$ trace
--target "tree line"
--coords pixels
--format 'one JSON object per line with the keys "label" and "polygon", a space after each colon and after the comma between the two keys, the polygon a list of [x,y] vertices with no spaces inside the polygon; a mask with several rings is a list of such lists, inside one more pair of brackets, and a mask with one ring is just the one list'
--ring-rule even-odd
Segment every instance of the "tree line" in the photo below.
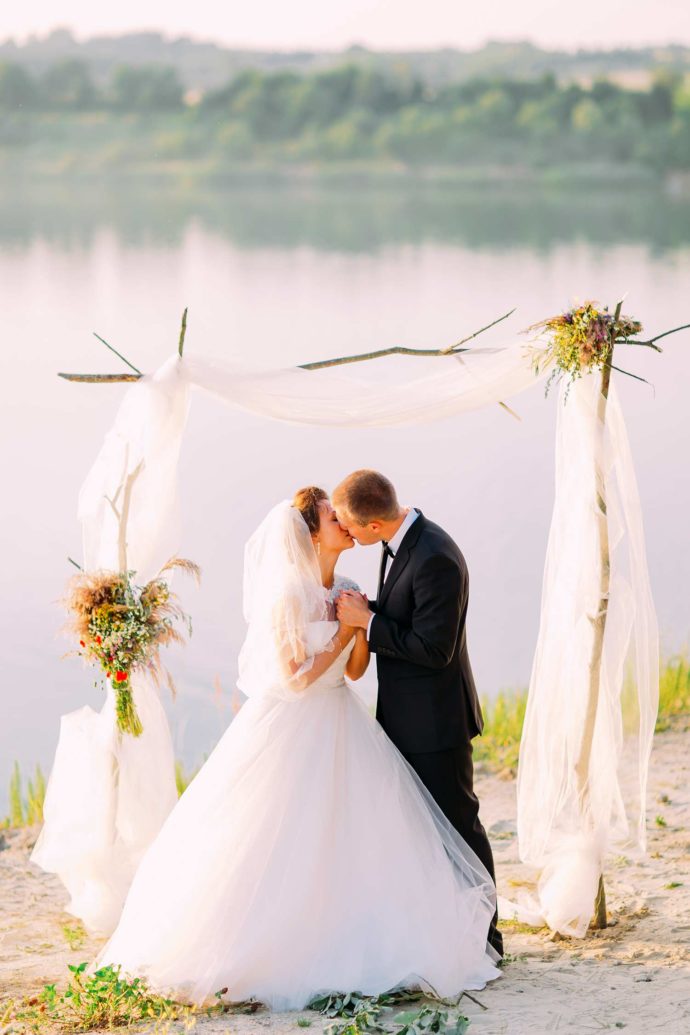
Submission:
{"label": "tree line", "polygon": [[95,85],[86,63],[76,59],[56,63],[40,76],[33,76],[17,63],[0,62],[0,112],[27,115],[51,112],[111,111],[146,114],[179,113],[179,148],[184,152],[186,140],[236,160],[276,159],[309,160],[393,160],[419,164],[492,160],[543,161],[638,162],[660,168],[690,168],[690,85],[682,74],[664,68],[657,71],[648,89],[631,89],[602,78],[589,85],[561,83],[550,73],[535,79],[481,77],[434,88],[403,70],[396,74],[352,64],[311,73],[243,71],[222,86],[196,96],[187,95],[174,67],[122,65],[114,69],[106,85]]}
{"label": "tree line", "polygon": [[41,75],[32,75],[20,63],[8,61],[0,62],[0,109],[14,111],[77,111],[110,109],[131,111],[142,110],[181,110],[184,106],[183,88],[175,69],[169,66],[146,66],[122,65],[115,68],[105,88],[96,85],[87,63],[79,59],[69,59],[55,63]]}

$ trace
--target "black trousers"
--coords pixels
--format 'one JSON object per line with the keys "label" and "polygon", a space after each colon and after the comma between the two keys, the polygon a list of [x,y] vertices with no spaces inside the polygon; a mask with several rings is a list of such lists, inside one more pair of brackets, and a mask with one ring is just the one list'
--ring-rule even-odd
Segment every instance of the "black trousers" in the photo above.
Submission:
{"label": "black trousers", "polygon": [[[470,740],[455,748],[431,753],[404,753],[406,759],[415,770],[447,818],[479,858],[490,874],[495,885],[495,873],[493,857],[489,841],[478,815],[479,803],[473,789],[472,744]],[[488,933],[488,941],[499,954],[503,956],[503,941],[501,932],[497,928],[498,916],[495,912]]]}

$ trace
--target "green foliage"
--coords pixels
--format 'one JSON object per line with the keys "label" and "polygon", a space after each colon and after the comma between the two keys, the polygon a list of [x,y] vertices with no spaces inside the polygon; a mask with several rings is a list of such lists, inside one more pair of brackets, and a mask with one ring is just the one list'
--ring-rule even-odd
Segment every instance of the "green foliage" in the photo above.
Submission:
{"label": "green foliage", "polygon": [[[527,702],[527,690],[500,691],[493,699],[482,698],[485,726],[483,734],[473,741],[474,758],[494,770],[517,770],[520,740]],[[660,665],[660,696],[656,732],[667,730],[677,719],[690,718],[690,662],[686,650],[678,654],[662,658]],[[628,676],[623,687],[622,702],[625,729],[628,733],[636,729],[638,716],[635,688]]]}
{"label": "green foliage", "polygon": [[516,691],[501,691],[492,699],[482,698],[482,708],[484,719],[484,733],[473,741],[473,752],[475,760],[483,762],[495,770],[516,770],[518,761],[519,746],[527,703],[527,689]]}
{"label": "green foliage", "polygon": [[59,991],[56,984],[46,984],[38,996],[28,998],[14,1007],[13,1018],[31,1025],[31,1030],[38,1031],[49,1026],[60,1031],[88,1031],[162,1018],[170,1020],[187,1016],[190,1008],[151,994],[139,979],[129,981],[119,977],[119,968],[108,967],[97,970],[93,975],[83,976],[87,963],[83,962],[76,966],[68,965],[72,976],[65,990]]}
{"label": "green foliage", "polygon": [[0,62],[0,109],[15,110],[23,108],[32,108],[36,106],[39,95],[38,86],[21,65],[11,62]]}
{"label": "green foliage", "polygon": [[[183,762],[179,759],[175,759],[175,778],[178,796],[181,796],[200,770],[201,765],[189,773],[186,772]],[[205,754],[204,762],[207,756]]]}
{"label": "green foliage", "polygon": [[[181,156],[232,163],[369,161],[446,166],[488,164],[533,167],[567,163],[598,166],[626,163],[651,171],[690,168],[690,88],[686,79],[667,68],[656,73],[647,89],[628,89],[609,79],[597,78],[588,88],[576,82],[561,83],[551,74],[527,78],[493,75],[476,76],[435,89],[402,61],[378,68],[358,60],[315,71],[242,69],[222,86],[216,86],[186,103],[182,81],[174,66],[151,61],[145,64],[117,63],[108,82],[94,84],[88,64],[72,58],[55,63],[41,78],[34,78],[15,62],[0,62],[0,108],[28,118],[28,140],[13,126],[3,132],[19,143],[33,144],[31,128],[43,142],[46,126],[39,113],[100,111],[107,115],[111,129],[120,116],[174,115],[175,125],[167,126],[162,143],[157,133],[140,136],[140,124],[130,119],[124,127],[136,153],[122,157],[130,165],[133,157],[147,164]],[[50,123],[48,131],[63,137],[68,123]]]}
{"label": "green foliage", "polygon": [[27,798],[23,797],[22,778],[18,761],[15,760],[9,786],[9,814],[6,820],[6,826],[17,827],[43,822],[43,808],[46,786],[45,778],[40,766],[36,765],[34,779],[29,779],[27,783]]}
{"label": "green foliage", "polygon": [[321,1014],[328,1018],[351,1018],[362,1014],[366,1009],[372,1017],[387,1004],[385,997],[367,997],[356,991],[345,993],[332,992],[315,998],[309,1002],[308,1008]]}
{"label": "green foliage", "polygon": [[100,101],[87,65],[82,61],[75,59],[69,59],[58,63],[49,68],[39,83],[39,97],[47,109],[62,109],[81,110],[95,107]]}
{"label": "green foliage", "polygon": [[27,786],[26,820],[29,825],[43,822],[43,805],[45,797],[46,787],[46,781],[40,766],[36,765],[34,780],[28,778]]}
{"label": "green foliage", "polygon": [[[222,1013],[255,1011],[257,1003],[223,1003],[220,998],[226,990],[215,992],[217,1003],[203,1007],[179,1002],[152,992],[141,978],[129,979],[121,975],[119,965],[100,968],[92,974],[86,974],[87,962],[68,966],[71,976],[67,986],[61,991],[55,983],[45,985],[40,993],[6,1005],[6,1013],[0,1016],[4,1023],[18,1022],[24,1026],[18,1030],[38,1032],[82,1032],[133,1026],[145,1022],[151,1024],[158,1030],[168,1030],[171,1023],[181,1021],[186,1031],[192,1029],[199,1017]],[[12,1027],[3,1030],[14,1031]]]}
{"label": "green foliage", "polygon": [[23,826],[25,822],[25,813],[24,804],[22,799],[21,776],[19,764],[15,759],[13,771],[10,781],[9,792],[9,803],[10,807],[9,820],[10,825],[16,827]]}
{"label": "green foliage", "polygon": [[365,1035],[365,1033],[382,1033],[386,1030],[381,1021],[381,1014],[385,1007],[384,997],[367,997],[356,991],[348,993],[334,993],[315,998],[308,1004],[308,1008],[318,1012],[328,1018],[345,1019],[336,1021],[325,1028],[327,1035]]}
{"label": "green foliage", "polygon": [[62,932],[69,946],[70,950],[75,951],[80,949],[86,940],[87,935],[82,923],[78,920],[71,920],[61,925]]}
{"label": "green foliage", "polygon": [[433,1005],[423,1005],[420,1010],[400,1013],[393,1018],[385,1018],[398,1003],[424,998],[421,990],[406,990],[375,996],[364,996],[359,992],[333,993],[314,999],[308,1007],[335,1021],[324,1029],[328,1035],[370,1035],[374,1033],[389,1033],[393,1035],[463,1035],[470,1023],[462,1014],[451,1018],[449,1008],[455,1004],[440,999]]}
{"label": "green foliage", "polygon": [[460,1013],[452,1019],[448,1011],[425,1005],[419,1012],[399,1015],[395,1020],[403,1025],[396,1029],[396,1035],[464,1035],[470,1023],[468,1018]]}
{"label": "green foliage", "polygon": [[157,66],[139,66],[121,65],[114,70],[108,94],[110,102],[114,108],[126,111],[156,111],[180,109],[183,105],[183,87],[174,68]]}
{"label": "green foliage", "polygon": [[667,658],[662,665],[660,674],[659,697],[659,708],[656,728],[657,732],[667,729],[673,720],[683,717],[690,718],[690,662],[687,649],[678,654]]}

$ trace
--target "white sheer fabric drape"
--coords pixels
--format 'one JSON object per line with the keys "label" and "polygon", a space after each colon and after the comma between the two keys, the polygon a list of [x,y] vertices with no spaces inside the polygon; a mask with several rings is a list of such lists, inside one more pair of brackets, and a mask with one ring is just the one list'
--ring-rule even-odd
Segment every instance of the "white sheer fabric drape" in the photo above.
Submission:
{"label": "white sheer fabric drape", "polygon": [[80,919],[91,933],[107,936],[116,926],[131,880],[142,855],[157,834],[177,799],[172,745],[167,721],[157,690],[147,673],[132,673],[133,698],[144,728],[140,737],[118,734],[113,688],[108,685],[105,702],[98,713],[88,705],[61,716],[59,740],[46,791],[44,806],[44,823],[30,859],[44,870],[58,875],[70,896],[65,910]]}
{"label": "white sheer fabric drape", "polygon": [[[131,689],[144,732],[136,738],[118,731],[113,688],[107,685],[105,701],[98,712],[88,705],[61,716],[59,739],[46,790],[43,827],[30,859],[45,870],[58,874],[70,896],[65,910],[79,918],[92,933],[109,934],[114,928],[141,855],[157,835],[177,799],[172,737],[159,692],[147,673],[133,671]],[[135,569],[138,585],[148,581],[177,549],[177,466],[181,436],[187,418],[189,393],[186,382],[179,378],[173,361],[129,389],[80,492],[78,511],[83,537],[83,567],[85,571]],[[158,499],[166,501],[160,510],[155,503]]]}
{"label": "white sheer fabric drape", "polygon": [[80,490],[78,506],[78,516],[82,529],[84,570],[122,570],[121,536],[123,509],[126,528],[126,565],[137,572],[137,580],[141,585],[150,579],[179,547],[179,529],[177,521],[177,468],[182,437],[189,411],[189,381],[174,355],[152,375],[144,377],[127,390],[117,413],[113,427],[107,432],[102,446]]}
{"label": "white sheer fabric drape", "polygon": [[[592,917],[597,887],[607,851],[615,846],[626,851],[645,848],[645,801],[648,767],[658,703],[658,632],[647,567],[640,503],[626,430],[615,384],[611,382],[604,423],[599,416],[600,376],[597,372],[574,382],[566,403],[562,386],[557,418],[555,500],[546,558],[539,634],[533,665],[518,769],[518,835],[521,860],[540,868],[538,903],[529,905],[554,931],[582,937]],[[610,580],[596,715],[589,753],[586,734],[591,667],[595,648],[595,618],[600,608],[602,566],[597,471],[604,486],[608,520]]]}
{"label": "white sheer fabric drape", "polygon": [[519,343],[500,348],[475,348],[462,353],[431,357],[396,356],[312,371],[299,368],[271,369],[249,368],[191,356],[180,362],[181,376],[191,384],[206,390],[234,406],[265,416],[293,423],[341,427],[367,427],[406,426],[431,422],[499,402],[536,383],[531,361],[540,349],[532,344]]}

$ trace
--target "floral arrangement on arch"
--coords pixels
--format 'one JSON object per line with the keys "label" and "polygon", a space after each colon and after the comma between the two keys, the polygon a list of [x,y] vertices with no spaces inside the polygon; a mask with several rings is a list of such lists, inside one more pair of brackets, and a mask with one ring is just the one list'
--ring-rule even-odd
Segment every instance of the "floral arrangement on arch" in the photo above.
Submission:
{"label": "floral arrangement on arch", "polygon": [[545,395],[554,382],[564,376],[569,377],[570,383],[595,368],[602,369],[608,363],[615,369],[609,361],[616,342],[636,344],[628,340],[642,331],[642,324],[637,320],[619,313],[613,314],[609,312],[608,306],[601,308],[594,301],[588,301],[554,317],[548,318],[529,327],[527,331],[549,332],[549,340],[535,358],[534,365],[536,373],[547,364],[554,363],[555,367],[546,384]]}
{"label": "floral arrangement on arch", "polygon": [[142,586],[135,584],[135,570],[118,572],[105,570],[78,573],[70,580],[64,604],[71,617],[64,628],[78,637],[80,650],[68,652],[65,656],[81,656],[89,663],[100,668],[115,691],[117,723],[120,732],[138,736],[144,731],[132,695],[131,674],[137,670],[147,671],[158,686],[166,682],[174,696],[176,691],[172,677],[160,660],[160,647],[173,643],[184,643],[185,639],[175,626],[177,622],[184,622],[189,636],[192,632],[191,618],[182,610],[163,573],[178,569],[193,575],[198,585],[201,572],[199,566],[187,559],[172,557],[160,570],[154,578]]}

